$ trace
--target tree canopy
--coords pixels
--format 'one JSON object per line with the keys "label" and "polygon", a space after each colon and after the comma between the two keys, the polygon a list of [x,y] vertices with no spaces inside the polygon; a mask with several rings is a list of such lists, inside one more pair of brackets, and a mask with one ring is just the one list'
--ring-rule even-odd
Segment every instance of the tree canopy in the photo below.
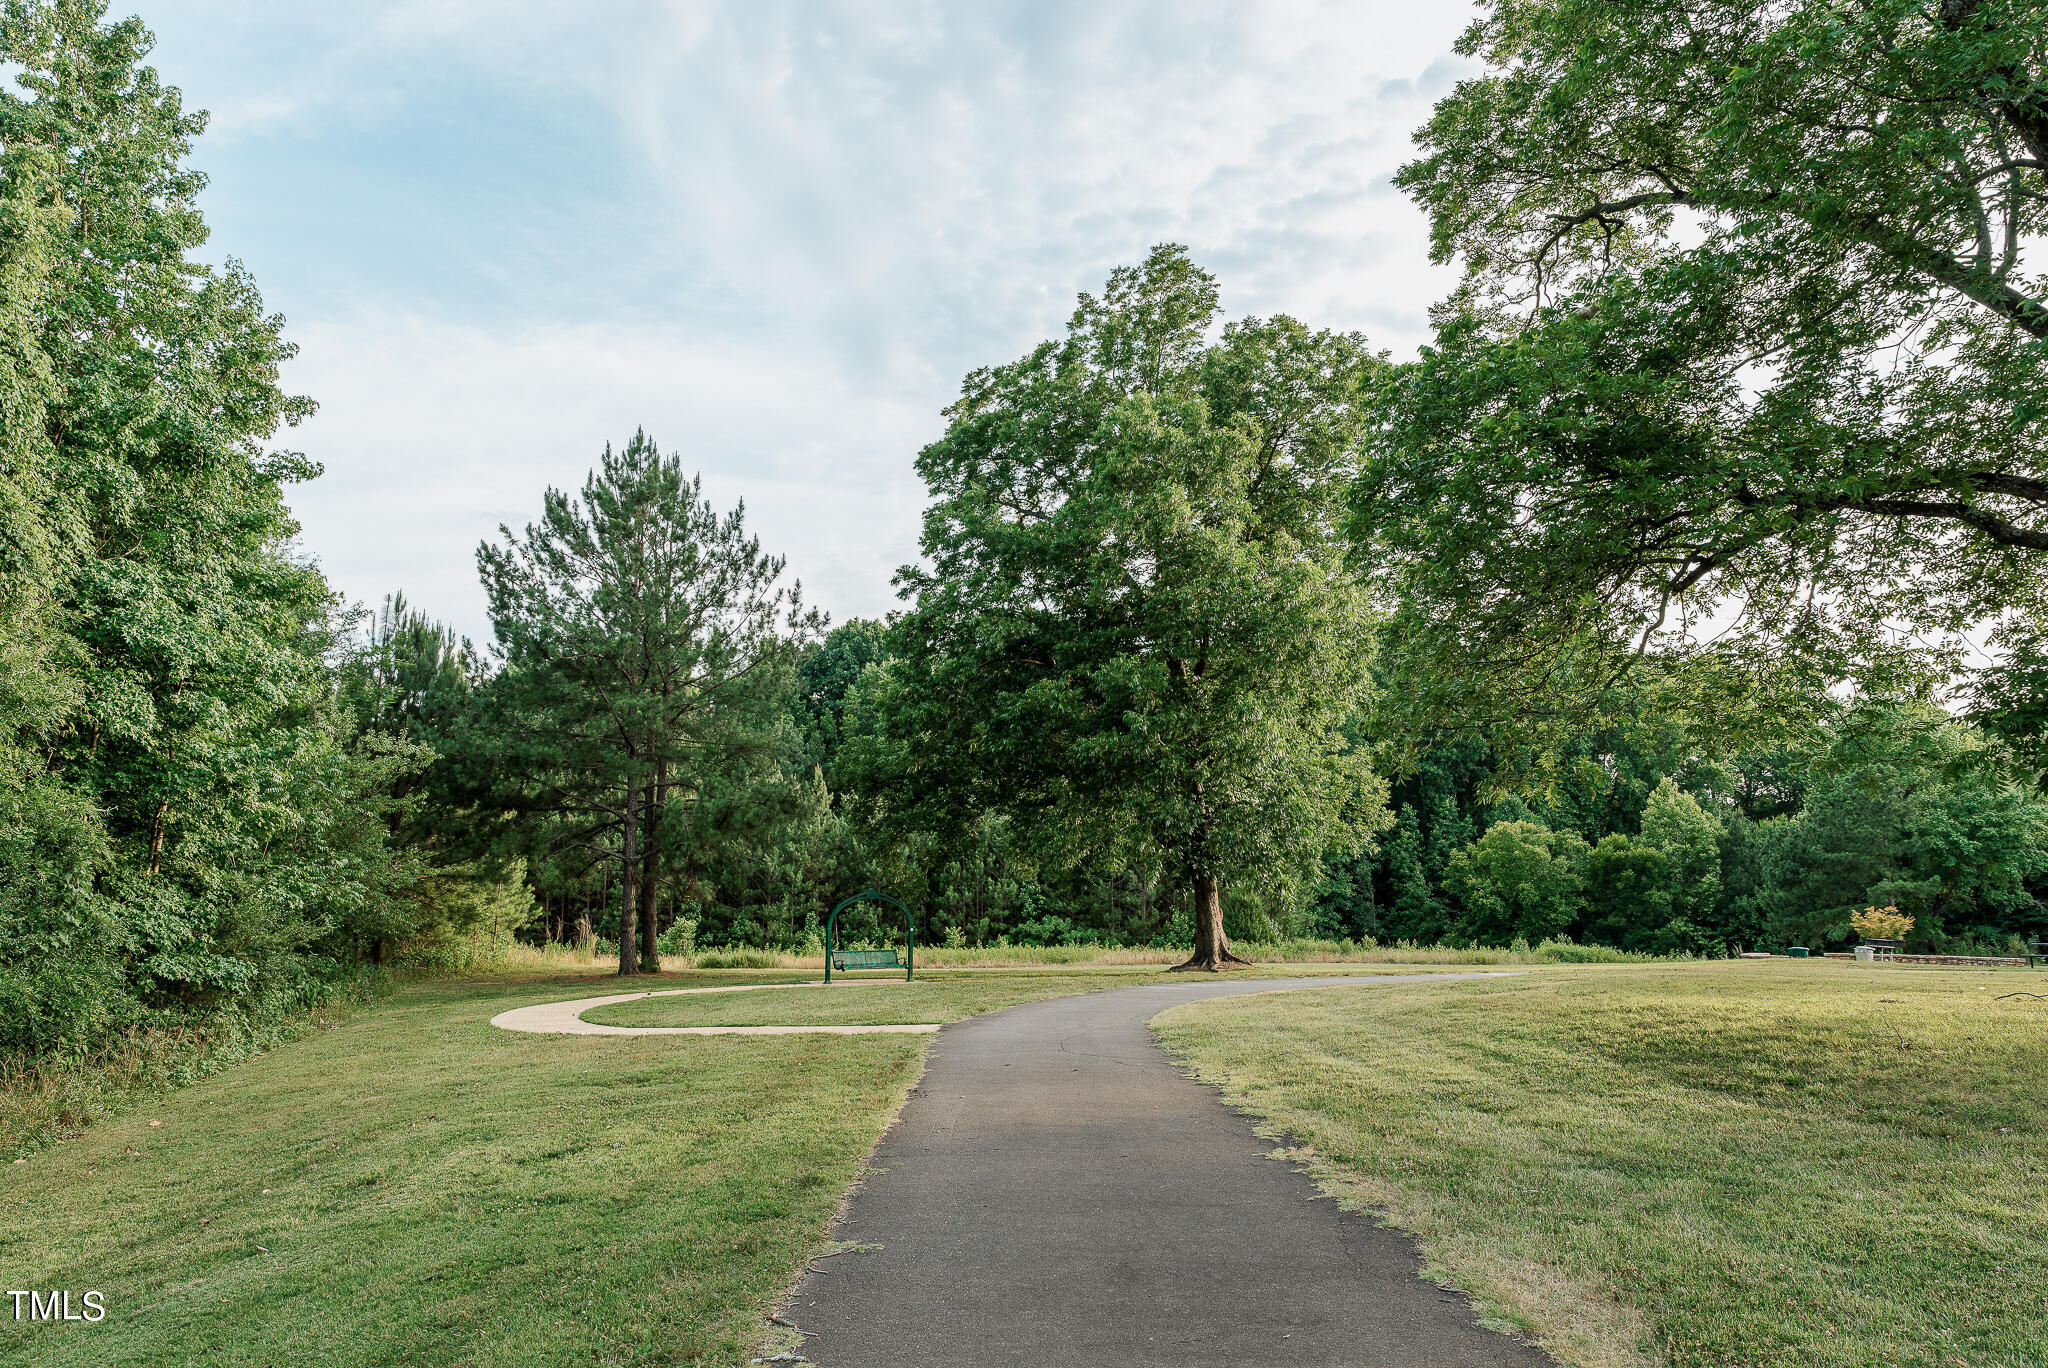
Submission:
{"label": "tree canopy", "polygon": [[922,452],[917,465],[933,493],[922,540],[929,567],[905,567],[898,581],[915,603],[893,632],[895,653],[864,762],[894,821],[966,831],[977,812],[1001,810],[1065,856],[1120,863],[1155,850],[1193,891],[1197,966],[1213,968],[1227,957],[1218,891],[1221,880],[1293,884],[1311,875],[1326,849],[1352,848],[1380,822],[1381,792],[1364,755],[1338,728],[1366,694],[1370,620],[1364,586],[1346,566],[1337,524],[1370,383],[1382,364],[1356,336],[1313,331],[1287,317],[1232,322],[1210,343],[1219,308],[1216,284],[1177,247],[1159,247],[1141,267],[1114,271],[1102,296],[1082,296],[1064,339],[968,377],[945,435]]}
{"label": "tree canopy", "polygon": [[1711,636],[1747,690],[1774,664],[1797,656],[1838,674],[1883,652],[1886,630],[1956,632],[2008,614],[2041,614],[2048,561],[2048,317],[2038,242],[2048,218],[2048,11],[1998,0],[1882,0],[1854,6],[1653,0],[1496,0],[1460,42],[1489,66],[1443,101],[1418,136],[1424,154],[1398,178],[1431,216],[1435,256],[1464,262],[1467,284],[1440,312],[1436,344],[1400,376],[1357,498],[1356,534],[1406,585],[1408,641],[1421,653],[1502,657],[1546,687],[1598,688],[1644,647],[1697,648]]}

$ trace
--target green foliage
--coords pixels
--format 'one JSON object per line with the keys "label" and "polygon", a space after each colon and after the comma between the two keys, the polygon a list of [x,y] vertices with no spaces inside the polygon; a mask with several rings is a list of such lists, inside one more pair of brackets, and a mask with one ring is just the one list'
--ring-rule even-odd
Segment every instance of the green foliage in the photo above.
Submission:
{"label": "green foliage", "polygon": [[797,696],[809,759],[829,772],[842,742],[846,712],[858,682],[869,668],[884,663],[888,655],[888,629],[885,623],[868,619],[856,619],[837,626],[819,642],[806,649],[797,667]]}
{"label": "green foliage", "polygon": [[759,969],[780,967],[780,956],[765,951],[740,949],[699,955],[695,961],[696,967],[706,969]]}
{"label": "green foliage", "polygon": [[868,696],[873,718],[847,744],[840,766],[873,799],[876,828],[900,846],[924,831],[957,850],[987,811],[1005,812],[1039,851],[1069,865],[1164,861],[1175,881],[1245,882],[1300,899],[1326,850],[1353,850],[1381,823],[1382,793],[1364,757],[1337,729],[1366,692],[1367,595],[1344,561],[1335,526],[1369,384],[1381,365],[1357,337],[1313,332],[1288,318],[1233,322],[1208,342],[1219,309],[1215,283],[1177,248],[1159,247],[1142,267],[1116,270],[1102,297],[1083,296],[1064,341],[1044,343],[1023,360],[969,375],[945,436],[921,452],[917,466],[934,493],[922,541],[930,568],[905,567],[898,579],[916,603],[893,631],[894,659]]}
{"label": "green foliage", "polygon": [[2048,626],[2014,620],[1998,635],[2002,653],[1996,664],[1980,672],[1972,681],[1970,718],[2000,738],[2035,772],[2036,785],[2048,793]]}
{"label": "green foliage", "polygon": [[1462,909],[1455,933],[1469,944],[1501,945],[1517,938],[1531,942],[1556,938],[1570,928],[1579,917],[1585,892],[1581,867],[1586,857],[1586,843],[1574,833],[1554,831],[1538,822],[1510,821],[1493,824],[1479,840],[1451,856],[1443,884]]}
{"label": "green foliage", "polygon": [[1591,941],[1634,949],[1674,949],[1663,943],[1671,912],[1671,870],[1664,852],[1646,841],[1619,833],[1601,837],[1584,855],[1581,867],[1587,902],[1584,935]]}
{"label": "green foliage", "polygon": [[[797,640],[823,624],[800,606],[800,589],[778,586],[785,564],[745,533],[743,508],[720,516],[701,495],[701,485],[641,432],[622,450],[607,448],[577,500],[550,488],[540,521],[477,552],[503,666],[447,743],[451,767],[478,813],[496,814],[500,837],[543,856],[575,850],[594,863],[616,854],[621,874],[617,925],[621,973],[655,967],[660,893],[674,882],[694,890],[709,860],[799,833],[777,852],[803,859],[803,836],[829,808],[814,775],[808,788],[783,766],[797,743],[791,719]],[[760,933],[736,924],[735,939]]]}
{"label": "green foliage", "polygon": [[1404,805],[1385,853],[1392,899],[1385,929],[1390,939],[1429,945],[1439,940],[1447,929],[1446,914],[1435,896],[1422,859],[1419,823],[1412,808]]}
{"label": "green foliage", "polygon": [[1662,855],[1665,861],[1669,911],[1675,920],[1698,925],[1710,922],[1720,896],[1720,824],[1667,775],[1648,798],[1640,818],[1641,842]]}
{"label": "green foliage", "polygon": [[1839,944],[1851,939],[1850,914],[1867,904],[1894,904],[1916,920],[1913,944],[1920,949],[1945,948],[1953,939],[1996,941],[2047,922],[2035,891],[2048,867],[2048,801],[2015,780],[2001,752],[1980,732],[1951,720],[1928,704],[1861,707],[1816,744],[1810,790],[1799,814],[1763,823],[1754,830],[1761,880],[1750,901],[1768,943]]}
{"label": "green foliage", "polygon": [[[1759,6],[1731,0],[1495,0],[1460,43],[1489,67],[1440,103],[1400,181],[1430,214],[1438,259],[1463,258],[1469,280],[1442,313],[1436,346],[1398,376],[1357,500],[1356,532],[1403,590],[1396,638],[1443,709],[1528,715],[1594,696],[1646,645],[1673,655],[1698,724],[1768,726],[1834,675],[1893,671],[1889,627],[1953,630],[2000,616],[2039,617],[2047,536],[2048,313],[2038,252],[2048,217],[2048,10],[2015,1]],[[1695,633],[1718,613],[1723,631],[1711,649]]]}
{"label": "green foliage", "polygon": [[318,571],[292,557],[284,485],[316,473],[310,462],[268,444],[312,409],[277,383],[292,348],[239,264],[216,270],[193,257],[207,237],[195,200],[205,181],[185,160],[205,121],[141,62],[152,40],[135,19],[107,25],[92,0],[16,0],[0,16],[0,58],[13,83],[0,97],[0,555],[0,1025],[0,1051],[45,1059],[93,1052],[127,1029],[188,1022],[194,1013],[263,1011],[337,969],[362,922],[382,918],[405,880],[381,816],[397,775],[420,764],[420,754],[363,742],[335,700],[325,655],[344,632]]}

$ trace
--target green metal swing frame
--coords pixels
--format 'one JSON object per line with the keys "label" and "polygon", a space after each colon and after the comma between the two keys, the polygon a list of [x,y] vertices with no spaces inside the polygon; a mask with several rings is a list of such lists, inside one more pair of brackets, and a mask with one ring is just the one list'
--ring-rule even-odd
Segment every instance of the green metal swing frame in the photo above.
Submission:
{"label": "green metal swing frame", "polygon": [[[914,922],[910,910],[899,901],[872,887],[840,901],[830,910],[826,932],[825,983],[831,984],[835,959],[842,956],[865,955],[879,956],[881,952],[839,952],[836,947],[836,921],[842,910],[858,902],[873,901],[887,904],[904,913],[906,929],[906,940],[903,964],[906,982],[914,978]],[[892,962],[885,964],[851,965],[847,967],[893,967],[893,952],[889,952]]]}

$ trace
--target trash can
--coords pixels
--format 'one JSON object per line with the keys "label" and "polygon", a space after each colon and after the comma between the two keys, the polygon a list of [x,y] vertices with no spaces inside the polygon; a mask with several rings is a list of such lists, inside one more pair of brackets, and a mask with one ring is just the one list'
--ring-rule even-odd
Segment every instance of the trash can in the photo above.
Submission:
{"label": "trash can", "polygon": [[1809,951],[1808,947],[1802,946],[1791,946],[1787,948],[1786,953],[1790,958],[1809,958]]}
{"label": "trash can", "polygon": [[1873,947],[1866,945],[1860,945],[1855,948],[1855,957],[1858,962],[1869,963],[1874,962],[1875,952]]}

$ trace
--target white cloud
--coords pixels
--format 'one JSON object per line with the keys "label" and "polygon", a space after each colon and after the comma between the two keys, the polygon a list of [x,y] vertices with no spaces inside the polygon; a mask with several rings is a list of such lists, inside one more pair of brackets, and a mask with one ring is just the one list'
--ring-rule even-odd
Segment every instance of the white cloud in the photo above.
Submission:
{"label": "white cloud", "polygon": [[478,542],[536,517],[545,487],[578,488],[606,443],[623,444],[638,427],[703,471],[706,495],[722,508],[744,499],[750,527],[836,617],[879,614],[891,606],[888,575],[914,553],[920,500],[903,458],[937,433],[939,421],[929,409],[851,388],[834,368],[649,330],[600,325],[543,327],[509,336],[412,317],[369,313],[298,330],[302,350],[290,384],[322,397],[322,410],[289,440],[329,464],[324,477],[293,492],[306,547],[350,597],[370,603],[394,589],[484,641],[489,634],[472,559]]}
{"label": "white cloud", "polygon": [[[1160,240],[1184,241],[1220,278],[1232,314],[1286,312],[1409,352],[1450,276],[1428,265],[1423,217],[1388,184],[1431,104],[1466,67],[1448,54],[1466,8],[1292,0],[1261,4],[1112,1],[748,0],[504,6],[491,0],[399,0],[348,13],[301,6],[263,14],[219,0],[168,0],[152,24],[244,55],[208,73],[196,101],[220,107],[244,157],[343,156],[353,128],[401,129],[434,168],[497,155],[476,183],[524,187],[520,200],[467,198],[455,176],[431,208],[438,242],[459,242],[480,298],[417,298],[419,262],[357,265],[350,304],[287,307],[304,354],[289,378],[324,407],[296,440],[330,472],[294,494],[307,544],[349,594],[367,598],[401,585],[424,606],[484,635],[470,552],[495,523],[528,518],[545,483],[575,484],[600,447],[642,424],[701,464],[721,502],[745,494],[754,524],[836,615],[878,613],[893,603],[887,576],[913,553],[921,492],[910,464],[966,370],[1012,357],[1060,329],[1079,292]],[[620,170],[592,185],[554,139],[505,137],[506,108],[611,141],[587,153]],[[318,207],[340,237],[388,210],[361,190]],[[295,285],[265,267],[261,243],[234,242],[275,300]],[[378,167],[356,165],[336,183],[374,188]],[[414,197],[445,179],[434,173],[406,181]]]}

